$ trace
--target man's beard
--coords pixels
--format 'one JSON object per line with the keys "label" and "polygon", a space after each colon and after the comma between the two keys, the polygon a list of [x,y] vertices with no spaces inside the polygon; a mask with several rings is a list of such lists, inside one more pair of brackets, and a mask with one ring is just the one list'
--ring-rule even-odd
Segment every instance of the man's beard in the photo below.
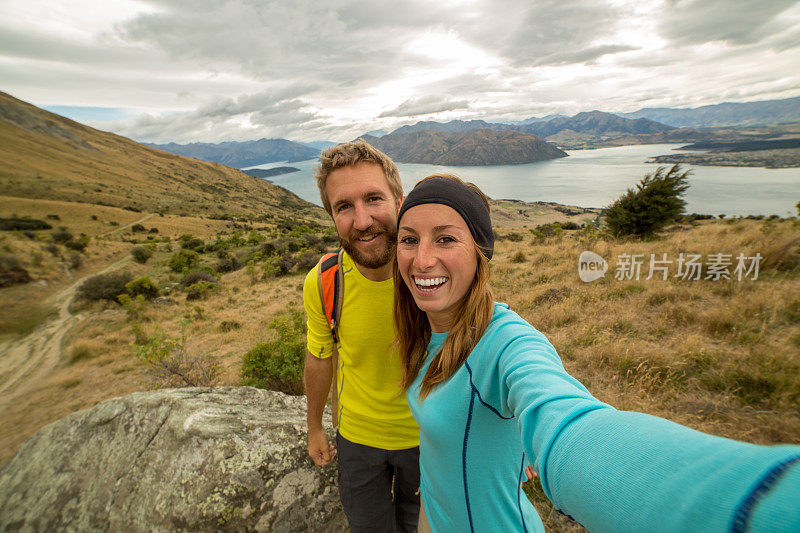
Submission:
{"label": "man's beard", "polygon": [[[381,226],[374,225],[364,231],[352,230],[347,239],[340,238],[340,243],[342,247],[356,263],[366,268],[372,269],[376,269],[386,266],[393,258],[395,253],[396,245],[397,232]],[[376,253],[366,254],[355,247],[354,242],[362,237],[366,235],[375,235],[383,233],[388,237],[384,247]]]}

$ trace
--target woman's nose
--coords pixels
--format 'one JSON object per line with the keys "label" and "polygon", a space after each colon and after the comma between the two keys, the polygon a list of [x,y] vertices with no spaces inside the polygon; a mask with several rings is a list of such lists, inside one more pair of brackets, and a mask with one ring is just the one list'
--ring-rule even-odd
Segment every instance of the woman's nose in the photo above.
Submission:
{"label": "woman's nose", "polygon": [[418,246],[414,261],[417,268],[422,269],[427,269],[433,267],[436,262],[436,258],[430,243],[423,241]]}

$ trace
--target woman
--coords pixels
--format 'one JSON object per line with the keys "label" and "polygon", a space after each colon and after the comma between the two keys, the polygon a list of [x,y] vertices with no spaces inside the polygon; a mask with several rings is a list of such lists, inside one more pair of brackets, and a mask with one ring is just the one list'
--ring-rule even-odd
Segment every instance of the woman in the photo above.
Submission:
{"label": "woman", "polygon": [[487,283],[494,242],[487,198],[475,186],[448,175],[434,175],[419,182],[404,201],[399,212],[397,259],[395,265],[395,310],[405,390],[413,414],[420,426],[421,493],[425,517],[434,531],[544,531],[543,524],[519,486],[529,461],[539,474],[545,493],[557,508],[593,531],[800,531],[800,446],[759,446],[707,435],[668,421],[640,413],[618,411],[594,398],[579,382],[566,373],[555,350],[545,337],[503,304],[494,303]]}

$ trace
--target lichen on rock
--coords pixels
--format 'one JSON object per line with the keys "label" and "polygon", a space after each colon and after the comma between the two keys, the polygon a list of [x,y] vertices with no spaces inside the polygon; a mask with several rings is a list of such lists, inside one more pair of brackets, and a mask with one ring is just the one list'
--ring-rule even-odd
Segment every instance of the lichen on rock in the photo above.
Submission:
{"label": "lichen on rock", "polygon": [[138,393],[106,401],[92,408],[72,414],[40,430],[24,444],[10,462],[0,468],[0,531],[45,531],[65,529],[83,531],[148,531],[159,530],[192,531],[343,531],[347,528],[335,485],[335,466],[315,467],[306,455],[305,399],[248,387],[208,388],[170,389]]}

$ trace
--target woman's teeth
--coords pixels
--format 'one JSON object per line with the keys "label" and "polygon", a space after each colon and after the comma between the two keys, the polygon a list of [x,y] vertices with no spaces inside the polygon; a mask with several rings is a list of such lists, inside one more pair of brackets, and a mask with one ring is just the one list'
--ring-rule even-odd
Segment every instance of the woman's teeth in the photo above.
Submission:
{"label": "woman's teeth", "polygon": [[433,291],[437,289],[449,279],[446,277],[438,277],[434,278],[428,278],[426,279],[414,278],[414,282],[419,290],[425,292],[429,292]]}

